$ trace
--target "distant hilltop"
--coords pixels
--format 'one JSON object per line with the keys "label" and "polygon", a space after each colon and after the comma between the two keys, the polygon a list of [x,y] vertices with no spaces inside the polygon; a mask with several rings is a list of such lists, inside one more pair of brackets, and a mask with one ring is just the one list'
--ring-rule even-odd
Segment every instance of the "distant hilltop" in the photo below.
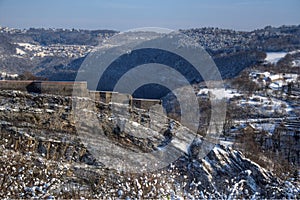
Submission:
{"label": "distant hilltop", "polygon": [[48,29],[40,28],[18,29],[5,27],[0,27],[0,36],[9,36],[12,40],[16,40],[17,42],[35,44],[39,44],[45,46],[56,44],[65,45],[87,45],[94,46],[98,44],[101,39],[109,37],[119,32],[112,30],[93,30],[71,29],[67,29],[57,28],[59,29],[51,28]]}
{"label": "distant hilltop", "polygon": [[[33,28],[23,30],[4,27],[0,27],[0,71],[9,74],[21,74],[27,70],[35,75],[43,77],[53,81],[74,81],[77,71],[88,53],[102,41],[118,33],[118,31],[110,30],[89,30],[67,29],[55,29]],[[239,31],[215,28],[196,28],[185,30],[178,30],[182,33],[194,38],[196,42],[203,46],[212,57],[219,69],[223,78],[231,78],[235,76],[244,69],[264,61],[267,52],[288,52],[300,49],[300,25],[274,27],[268,26],[263,29],[259,29],[251,31]]]}
{"label": "distant hilltop", "polygon": [[[120,32],[116,30],[93,30],[75,29],[53,28],[39,28],[19,29],[0,26],[0,36],[8,36],[12,39],[22,43],[29,43],[38,44],[46,46],[55,44],[64,45],[88,45],[93,46],[98,45],[101,40],[112,36]],[[226,47],[231,47],[240,44],[246,44],[250,41],[262,39],[268,39],[276,37],[291,36],[298,36],[299,40],[299,33],[300,25],[283,25],[279,27],[266,26],[264,29],[258,29],[251,31],[238,31],[230,29],[223,29],[215,27],[207,27],[187,29],[179,29],[179,32],[195,37],[202,45],[208,49],[213,49],[215,50]],[[263,45],[257,48],[267,48],[267,42]],[[219,43],[223,45],[217,46],[213,45],[213,43]],[[199,38],[201,35],[206,37]],[[215,39],[214,39],[210,36],[215,36]]]}

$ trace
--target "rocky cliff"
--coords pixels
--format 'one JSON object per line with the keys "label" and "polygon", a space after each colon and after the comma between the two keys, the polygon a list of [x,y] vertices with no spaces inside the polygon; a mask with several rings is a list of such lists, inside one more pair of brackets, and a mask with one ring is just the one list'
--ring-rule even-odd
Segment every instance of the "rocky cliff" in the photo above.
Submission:
{"label": "rocky cliff", "polygon": [[[112,105],[94,101],[88,98],[69,97],[41,94],[30,94],[17,91],[0,91],[0,170],[0,196],[11,198],[28,198],[32,197],[45,198],[78,198],[82,197],[97,198],[169,198],[176,199],[180,197],[191,199],[223,198],[227,199],[238,198],[294,198],[298,200],[300,188],[296,181],[284,182],[252,161],[244,157],[242,153],[233,149],[217,145],[203,158],[198,155],[206,140],[198,136],[191,143],[188,149],[178,149],[183,154],[171,163],[152,172],[136,173],[117,170],[116,166],[105,163],[94,152],[93,145],[87,146],[83,137],[92,130],[117,146],[137,152],[147,152],[156,151],[173,140],[180,131],[187,131],[177,122],[173,122],[172,129],[170,127],[170,119],[163,117],[158,113],[151,116],[149,112],[137,109],[129,109],[125,117],[131,125],[124,129],[114,120],[117,115],[122,117],[122,105],[115,105],[117,112],[112,112]],[[73,107],[74,100],[81,103],[81,116],[88,119],[79,131],[76,125],[76,120]],[[151,133],[149,137],[138,137],[134,131]],[[97,118],[97,122],[92,120]],[[150,122],[155,119],[155,123]]]}

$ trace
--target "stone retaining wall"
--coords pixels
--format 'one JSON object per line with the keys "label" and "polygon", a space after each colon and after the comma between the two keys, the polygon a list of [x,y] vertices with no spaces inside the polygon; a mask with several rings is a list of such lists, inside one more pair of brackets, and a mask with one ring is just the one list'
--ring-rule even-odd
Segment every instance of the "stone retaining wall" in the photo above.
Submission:
{"label": "stone retaining wall", "polygon": [[39,94],[44,93],[67,96],[72,96],[74,91],[74,95],[81,96],[87,96],[88,91],[87,88],[87,83],[85,82],[65,82],[43,81],[17,81],[5,80],[1,80],[0,83],[0,90],[15,90],[39,93]]}
{"label": "stone retaining wall", "polygon": [[3,90],[12,90],[27,91],[27,89],[28,85],[29,85],[34,81],[16,81],[4,80],[0,80],[0,89]]}
{"label": "stone retaining wall", "polygon": [[135,107],[140,108],[146,110],[148,110],[155,105],[161,105],[161,100],[157,99],[138,99],[134,98],[133,100],[132,98],[132,105]]}
{"label": "stone retaining wall", "polygon": [[50,94],[66,96],[72,96],[89,97],[97,101],[100,101],[106,103],[112,102],[130,105],[140,109],[149,110],[152,106],[157,105],[161,105],[161,100],[155,99],[138,99],[132,98],[131,94],[124,94],[116,92],[106,91],[89,91],[87,88],[87,82],[75,82],[53,81],[24,81],[4,80],[0,80],[0,90],[16,90],[41,94]]}
{"label": "stone retaining wall", "polygon": [[116,92],[106,91],[89,91],[89,97],[97,101],[100,101],[107,104],[111,102],[124,104],[128,104],[131,105],[132,100],[132,96],[129,94],[124,94]]}

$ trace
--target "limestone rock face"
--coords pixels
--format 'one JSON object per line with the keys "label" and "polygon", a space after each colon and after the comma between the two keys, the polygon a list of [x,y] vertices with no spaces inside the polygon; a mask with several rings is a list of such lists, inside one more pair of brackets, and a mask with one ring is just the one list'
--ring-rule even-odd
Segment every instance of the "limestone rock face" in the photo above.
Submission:
{"label": "limestone rock face", "polygon": [[[0,91],[0,197],[17,198],[52,198],[56,197],[67,198],[78,198],[82,197],[93,198],[177,198],[181,197],[190,199],[209,198],[290,198],[299,199],[299,193],[300,189],[296,182],[284,182],[252,161],[244,157],[241,152],[217,144],[205,157],[199,156],[202,147],[206,145],[205,138],[198,137],[179,123],[171,120],[158,113],[150,113],[144,110],[131,108],[127,106],[106,104],[86,98],[69,97],[41,94],[30,94],[17,91]],[[132,152],[125,164],[130,161],[140,162],[134,155],[163,151],[168,145],[180,155],[164,166],[151,172],[137,173],[130,171],[122,171],[113,164],[109,165],[104,158],[110,158],[108,153],[102,157],[97,156],[97,144],[85,142],[93,137],[97,139],[102,138],[117,148]],[[80,113],[81,121],[74,113],[73,102],[77,102]],[[179,145],[175,141],[185,141],[190,143],[186,148]],[[108,148],[105,143],[101,143],[103,148]],[[81,129],[77,129],[79,121]],[[111,106],[117,106],[113,110]],[[171,154],[165,154],[168,158]]]}
{"label": "limestone rock face", "polygon": [[[263,196],[267,196],[271,195],[274,198],[278,198],[282,197],[279,188],[275,188],[283,183],[273,175],[250,160],[244,157],[241,152],[217,144],[214,149],[204,158],[200,160],[198,159],[193,159],[194,155],[192,153],[190,156],[179,159],[176,163],[179,167],[177,168],[186,169],[185,173],[189,174],[189,176],[194,178],[189,185],[193,185],[201,191],[206,190],[211,191],[217,191],[225,193],[228,195],[227,197],[251,198],[256,193]],[[199,141],[193,142],[198,148]],[[275,194],[268,194],[271,190]]]}

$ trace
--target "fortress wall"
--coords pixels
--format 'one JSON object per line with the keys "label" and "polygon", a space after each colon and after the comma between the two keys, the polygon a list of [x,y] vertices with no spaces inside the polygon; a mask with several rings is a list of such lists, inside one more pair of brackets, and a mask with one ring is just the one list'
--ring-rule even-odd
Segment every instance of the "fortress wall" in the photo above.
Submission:
{"label": "fortress wall", "polygon": [[138,99],[134,98],[133,100],[132,98],[132,104],[134,107],[146,110],[148,110],[155,105],[160,105],[162,104],[161,100],[157,99]]}
{"label": "fortress wall", "polygon": [[106,91],[89,91],[89,95],[91,98],[97,100],[95,101],[100,101],[108,104],[109,103],[111,102],[125,104],[130,105],[132,100],[132,96],[128,94],[124,94],[116,92]]}
{"label": "fortress wall", "polygon": [[0,83],[0,89],[3,90],[16,90],[29,92],[40,93],[56,94],[57,95],[72,96],[73,92],[73,88],[74,90],[74,94],[78,96],[87,96],[88,91],[87,90],[87,83],[85,82],[68,82],[36,81],[21,81],[5,80],[1,80]]}
{"label": "fortress wall", "polygon": [[97,101],[99,101],[107,104],[111,102],[125,104],[136,107],[141,109],[148,110],[155,105],[158,105],[163,106],[160,104],[162,104],[161,100],[157,99],[140,99],[132,98],[132,96],[128,94],[124,94],[116,92],[106,91],[89,91],[89,97]]}
{"label": "fortress wall", "polygon": [[0,83],[0,90],[15,90],[24,91],[28,91],[28,85],[29,85],[34,81],[17,81],[5,80],[1,80]]}
{"label": "fortress wall", "polygon": [[161,106],[162,102],[158,99],[138,99],[132,98],[131,94],[124,94],[116,92],[106,91],[89,91],[87,88],[87,82],[76,82],[42,81],[26,81],[4,80],[0,80],[0,90],[17,90],[21,91],[38,93],[43,94],[53,94],[57,95],[70,96],[74,95],[84,97],[89,97],[96,100],[96,101],[100,101],[108,104],[113,101],[113,102],[127,105],[146,110],[148,110],[155,105]]}
{"label": "fortress wall", "polygon": [[109,92],[95,91],[89,91],[89,96],[90,98],[96,100],[94,101],[98,101],[108,104],[110,101],[111,103],[111,93],[113,92]]}
{"label": "fortress wall", "polygon": [[88,92],[87,89],[87,83],[85,82],[60,82],[42,81],[44,82],[39,82],[35,83],[41,88],[41,93],[47,93],[61,95],[68,96],[72,96],[74,91],[74,95],[79,96],[87,96]]}

